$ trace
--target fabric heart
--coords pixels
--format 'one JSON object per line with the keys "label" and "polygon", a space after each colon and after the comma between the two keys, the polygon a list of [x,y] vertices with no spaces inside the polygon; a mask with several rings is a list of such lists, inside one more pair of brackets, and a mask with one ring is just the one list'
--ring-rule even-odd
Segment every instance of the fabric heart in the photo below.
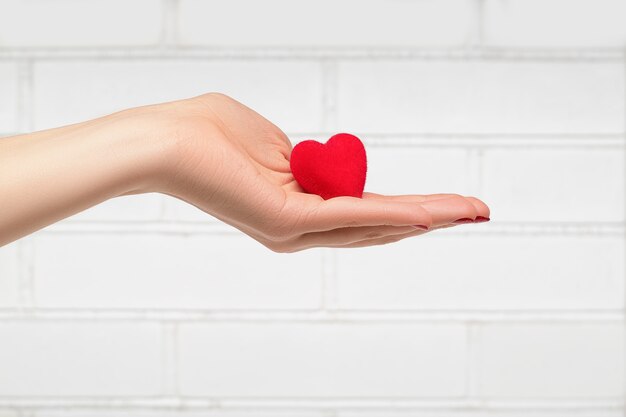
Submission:
{"label": "fabric heart", "polygon": [[331,137],[325,144],[312,140],[306,140],[299,143],[293,148],[290,159],[290,165],[293,176],[299,184],[306,192],[319,195],[325,200],[340,196],[349,196],[362,198],[366,177],[367,163],[365,147],[358,137],[347,133],[340,133]]}

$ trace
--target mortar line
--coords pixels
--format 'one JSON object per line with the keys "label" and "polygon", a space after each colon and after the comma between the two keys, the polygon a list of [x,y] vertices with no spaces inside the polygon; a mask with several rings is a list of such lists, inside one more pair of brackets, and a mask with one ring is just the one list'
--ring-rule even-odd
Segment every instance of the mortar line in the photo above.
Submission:
{"label": "mortar line", "polygon": [[468,400],[479,400],[480,390],[479,386],[481,363],[481,347],[480,345],[482,333],[482,327],[485,323],[474,321],[469,321],[467,325],[467,359],[466,378],[467,392],[466,392]]}
{"label": "mortar line", "polygon": [[[368,146],[377,147],[419,147],[442,148],[472,148],[479,147],[487,149],[514,148],[524,147],[529,149],[548,148],[554,149],[601,148],[626,148],[626,136],[621,133],[599,133],[569,134],[534,133],[524,134],[491,133],[481,134],[444,132],[440,133],[429,132],[417,133],[391,133],[369,132],[357,132],[361,137],[362,141]],[[284,132],[290,137],[318,136],[322,137],[334,133],[328,129],[318,131],[304,131]],[[0,131],[0,135],[5,136],[19,135],[20,131]]]}
{"label": "mortar line", "polygon": [[625,51],[621,48],[590,49],[562,48],[543,49],[533,48],[522,49],[518,48],[485,47],[471,48],[401,48],[335,48],[295,47],[291,48],[279,47],[254,47],[233,49],[217,46],[189,46],[181,50],[174,48],[163,48],[163,39],[155,47],[64,48],[58,48],[54,50],[31,48],[14,48],[0,50],[0,60],[11,60],[23,58],[30,58],[39,60],[80,59],[128,60],[139,59],[237,59],[309,60],[313,59],[350,60],[429,60],[464,61],[471,60],[517,62],[524,61],[545,62],[623,62]]}
{"label": "mortar line", "polygon": [[[325,58],[321,60],[321,97],[322,115],[321,126],[323,132],[333,132],[337,127],[336,107],[337,95],[337,62],[333,59]],[[326,311],[336,309],[336,276],[335,252],[333,248],[322,248],[322,310]],[[320,137],[320,141],[324,142],[329,138],[324,138]]]}
{"label": "mortar line", "polygon": [[536,397],[517,399],[494,400],[487,402],[451,396],[443,397],[398,397],[372,396],[364,398],[346,396],[336,397],[291,397],[273,396],[264,398],[243,396],[233,397],[193,396],[174,397],[118,396],[98,398],[92,397],[81,398],[62,396],[47,398],[37,397],[0,397],[0,409],[21,407],[36,410],[74,410],[78,409],[121,410],[144,412],[148,409],[153,410],[172,410],[172,408],[192,410],[206,410],[219,408],[230,411],[251,409],[280,410],[308,410],[337,412],[363,410],[389,410],[401,408],[405,410],[444,410],[450,407],[475,410],[478,406],[482,411],[552,411],[563,409],[586,411],[595,410],[621,410],[621,400],[615,397],[597,398],[592,397],[572,399],[547,399]]}
{"label": "mortar line", "polygon": [[0,310],[0,319],[4,322],[16,322],[36,321],[54,323],[77,322],[121,322],[173,324],[200,323],[255,323],[261,325],[270,325],[274,323],[287,323],[304,325],[314,323],[363,325],[387,323],[407,324],[442,323],[461,325],[471,323],[497,323],[556,324],[609,323],[621,324],[623,320],[621,309],[601,311],[533,311],[529,310],[511,311],[495,310],[491,311],[479,310],[474,311],[462,310],[393,310],[379,311],[347,310],[323,311],[318,310],[302,311],[289,310],[271,311],[244,310],[240,311],[210,310],[189,310],[177,309],[165,310],[128,308],[124,310],[120,309],[104,308],[98,311],[79,309],[33,309],[26,311],[17,307]]}
{"label": "mortar line", "polygon": [[179,396],[179,382],[178,337],[179,323],[174,321],[161,322],[162,344],[162,378],[162,394],[168,396]]}
{"label": "mortar line", "polygon": [[21,312],[31,311],[35,305],[34,300],[34,242],[32,237],[28,237],[18,241],[18,295],[18,310]]}
{"label": "mortar line", "polygon": [[[622,308],[622,320],[624,320],[622,337],[624,349],[623,387],[623,416],[626,417],[626,228],[623,232],[622,240],[624,247],[624,255],[622,260],[624,272],[623,282],[624,292],[624,298]],[[626,137],[626,54],[622,63],[623,67],[623,78],[622,82],[623,94],[623,133]],[[622,173],[624,182],[623,187],[624,220],[626,221],[626,150],[622,149],[623,162]],[[624,49],[624,53],[626,53],[626,46]]]}

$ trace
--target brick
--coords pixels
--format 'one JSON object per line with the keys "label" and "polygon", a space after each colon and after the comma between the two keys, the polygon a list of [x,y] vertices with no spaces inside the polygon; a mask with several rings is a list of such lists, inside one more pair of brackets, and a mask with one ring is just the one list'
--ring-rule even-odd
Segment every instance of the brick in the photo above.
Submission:
{"label": "brick", "polygon": [[[617,309],[623,308],[624,276],[624,242],[620,237],[568,236],[490,236],[460,237],[446,236],[446,229],[432,234],[408,239],[394,244],[375,247],[340,250],[336,251],[338,306],[343,309],[396,309],[407,310],[442,309],[498,309],[502,310]],[[459,227],[481,227],[476,224]]]}
{"label": "brick", "polygon": [[17,85],[18,81],[18,73],[16,64],[0,62],[0,137],[7,134],[14,133],[17,131],[17,119],[18,89]]}
{"label": "brick", "polygon": [[230,309],[313,309],[319,307],[321,295],[321,251],[314,250],[288,254],[274,253],[245,234],[210,235],[170,235],[148,234],[134,235],[86,234],[39,236],[35,242],[34,277],[36,302],[39,307],[77,308]]}
{"label": "brick", "polygon": [[284,130],[305,131],[318,131],[322,119],[321,100],[321,68],[318,63],[306,61],[293,62],[281,60],[274,61],[242,60],[205,62],[197,60],[177,60],[169,61],[147,60],[126,62],[121,60],[93,61],[51,61],[36,63],[34,70],[35,89],[34,98],[35,126],[40,129],[81,121],[130,107],[186,98],[210,92],[221,92],[229,95],[258,112]]}
{"label": "brick", "polygon": [[622,398],[624,387],[624,330],[623,323],[524,323],[516,324],[508,323],[488,325],[482,328],[478,347],[480,356],[478,388],[481,396],[503,398]]}
{"label": "brick", "polygon": [[182,324],[179,335],[180,369],[180,389],[182,395],[257,397],[432,397],[463,395],[465,387],[465,328],[459,325],[431,324],[366,323],[331,324],[325,323],[260,324],[242,323],[221,324]]}
{"label": "brick", "polygon": [[0,308],[5,307],[15,307],[18,303],[18,283],[19,263],[18,252],[19,242],[14,242],[0,248]]}
{"label": "brick", "polygon": [[[392,47],[397,46],[461,46],[476,42],[478,21],[474,3],[470,0],[429,0],[417,2],[372,0],[348,0],[337,2],[330,0],[321,0],[314,3],[295,3],[288,0],[268,0],[261,3],[239,0],[226,2],[194,0],[181,0],[180,5],[179,20],[180,40],[184,44],[236,47],[247,46],[325,46],[329,47],[360,46]],[[207,24],[206,16],[212,16],[211,24]]]}
{"label": "brick", "polygon": [[528,221],[619,222],[624,220],[624,149],[540,149],[503,149],[485,150],[483,157],[482,196],[489,204],[494,216],[499,220],[524,222]]}
{"label": "brick", "polygon": [[446,61],[438,60],[415,62],[403,60],[388,60],[375,62],[349,61],[339,65],[337,107],[339,131],[393,133],[554,133],[622,133],[624,126],[624,68],[621,62]]}
{"label": "brick", "polygon": [[161,0],[141,0],[130,2],[122,0],[91,0],[87,2],[68,0],[49,1],[45,0],[0,0],[0,47],[8,48],[29,47],[75,47],[98,46],[140,46],[155,45],[160,41],[162,16]]}
{"label": "brick", "polygon": [[161,383],[160,352],[160,335],[159,326],[154,324],[93,323],[43,322],[18,321],[0,323],[0,337],[3,341],[0,345],[0,396],[100,396],[123,395],[157,395]]}
{"label": "brick", "polygon": [[552,0],[548,1],[538,0],[486,0],[484,4],[484,42],[489,45],[512,47],[626,47],[626,27],[623,23],[623,17],[626,13],[626,3],[620,0],[600,0],[596,1],[580,0]]}

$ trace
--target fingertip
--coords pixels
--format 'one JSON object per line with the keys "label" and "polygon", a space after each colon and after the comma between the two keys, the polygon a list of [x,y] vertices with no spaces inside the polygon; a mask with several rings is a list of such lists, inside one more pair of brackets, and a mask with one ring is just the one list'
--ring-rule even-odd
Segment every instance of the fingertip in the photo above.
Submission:
{"label": "fingertip", "polygon": [[490,208],[481,200],[475,197],[471,196],[465,196],[465,198],[471,202],[475,207],[477,211],[477,217],[491,218],[490,217],[491,213],[490,212]]}

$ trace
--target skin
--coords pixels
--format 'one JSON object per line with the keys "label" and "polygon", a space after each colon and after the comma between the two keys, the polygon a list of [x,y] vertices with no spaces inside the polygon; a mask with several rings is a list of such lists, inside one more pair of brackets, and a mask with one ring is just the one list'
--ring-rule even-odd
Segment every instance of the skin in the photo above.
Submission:
{"label": "skin", "polygon": [[476,198],[452,194],[414,195],[387,195],[365,192],[363,198],[341,197],[324,200],[316,195],[305,193],[292,176],[288,162],[293,145],[279,128],[245,105],[223,94],[209,93],[197,97],[125,110],[87,122],[1,139],[0,147],[0,246],[109,199],[124,195],[157,192],[174,196],[239,229],[274,252],[285,253],[316,247],[360,247],[386,244],[426,233],[419,226],[433,230],[455,226],[456,219],[489,219],[490,211],[486,204]]}

